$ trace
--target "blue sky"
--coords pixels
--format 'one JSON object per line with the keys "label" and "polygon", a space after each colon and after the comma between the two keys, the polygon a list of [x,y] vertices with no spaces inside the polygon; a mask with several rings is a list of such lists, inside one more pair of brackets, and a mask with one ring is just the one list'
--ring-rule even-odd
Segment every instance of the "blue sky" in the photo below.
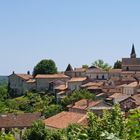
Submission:
{"label": "blue sky", "polygon": [[138,57],[140,55],[140,0],[4,0],[0,0],[0,61],[1,59],[0,75],[7,75],[11,74],[13,70],[18,73],[23,73],[28,70],[32,71],[33,67],[42,59],[53,59],[56,63],[59,70],[65,70],[68,63],[71,63],[73,67],[79,67],[83,64],[90,64],[94,61],[98,59],[102,59],[110,64],[113,64],[113,62],[124,57],[129,57],[130,52],[132,44],[134,42]]}

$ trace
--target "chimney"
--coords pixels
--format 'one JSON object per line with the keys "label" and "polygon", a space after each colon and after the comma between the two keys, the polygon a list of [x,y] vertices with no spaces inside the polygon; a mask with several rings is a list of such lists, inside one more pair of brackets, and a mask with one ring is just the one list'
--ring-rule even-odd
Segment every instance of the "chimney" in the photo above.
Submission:
{"label": "chimney", "polygon": [[88,98],[87,101],[87,107],[89,107],[90,100]]}
{"label": "chimney", "polygon": [[27,71],[27,74],[30,75],[30,71]]}

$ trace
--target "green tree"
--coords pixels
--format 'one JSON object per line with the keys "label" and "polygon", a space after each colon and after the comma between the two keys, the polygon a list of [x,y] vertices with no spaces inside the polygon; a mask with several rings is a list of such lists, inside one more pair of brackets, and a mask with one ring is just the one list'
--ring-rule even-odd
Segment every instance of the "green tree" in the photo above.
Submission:
{"label": "green tree", "polygon": [[47,118],[57,114],[58,113],[62,111],[62,107],[59,105],[53,104],[49,106],[46,106],[44,110],[43,111],[43,115]]}
{"label": "green tree", "polygon": [[80,100],[83,99],[95,100],[95,95],[84,89],[82,90],[77,91],[79,90],[74,91],[72,94],[71,94],[62,99],[61,102],[62,106],[65,107],[68,105]]}
{"label": "green tree", "polygon": [[47,135],[47,133],[45,129],[45,124],[41,121],[38,121],[34,122],[31,128],[26,130],[23,136],[23,140],[45,140]]}
{"label": "green tree", "polygon": [[118,60],[114,63],[114,67],[112,68],[117,69],[121,69],[122,67],[122,61]]}
{"label": "green tree", "polygon": [[128,116],[128,120],[127,123],[128,121],[127,126],[128,130],[129,138],[128,140],[140,140],[140,110],[133,110],[135,111],[131,111],[129,117]]}
{"label": "green tree", "polygon": [[15,139],[13,135],[9,133],[10,134],[6,134],[1,132],[0,135],[0,140],[15,140]]}
{"label": "green tree", "polygon": [[34,67],[33,74],[35,76],[38,74],[53,74],[57,73],[57,69],[56,65],[54,61],[50,59],[46,59],[42,60]]}
{"label": "green tree", "polygon": [[8,95],[7,86],[0,86],[0,101],[2,101],[8,98]]}
{"label": "green tree", "polygon": [[81,66],[83,67],[81,68],[86,68],[86,70],[89,66],[86,64],[85,64]]}
{"label": "green tree", "polygon": [[102,117],[96,116],[96,115],[92,113],[88,113],[88,134],[91,140],[97,139],[98,140],[104,140],[103,137],[103,136],[107,137],[105,136],[111,137],[115,139],[116,138],[120,139],[127,140],[127,133],[126,122],[125,118],[122,113],[120,109],[119,105],[115,105],[112,111],[111,112],[105,111]]}
{"label": "green tree", "polygon": [[92,63],[92,65],[100,68],[106,71],[108,71],[112,68],[109,64],[104,62],[103,60],[99,59],[100,60],[96,60],[96,61]]}

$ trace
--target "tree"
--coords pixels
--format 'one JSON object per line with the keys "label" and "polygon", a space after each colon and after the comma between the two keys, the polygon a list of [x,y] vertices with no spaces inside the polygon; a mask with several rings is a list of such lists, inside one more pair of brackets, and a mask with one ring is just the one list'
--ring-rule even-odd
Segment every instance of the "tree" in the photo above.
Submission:
{"label": "tree", "polygon": [[92,63],[92,65],[100,68],[106,71],[108,71],[112,68],[109,64],[104,62],[103,60],[99,59],[100,60],[96,60],[96,61]]}
{"label": "tree", "polygon": [[121,69],[122,65],[122,61],[118,60],[114,63],[114,67],[112,68],[117,69]]}
{"label": "tree", "polygon": [[3,100],[7,99],[8,95],[7,87],[5,86],[0,86],[0,101],[4,101]]}
{"label": "tree", "polygon": [[53,74],[57,73],[57,69],[56,65],[54,61],[50,59],[46,59],[42,60],[34,67],[33,74],[35,76],[38,74]]}
{"label": "tree", "polygon": [[43,115],[47,118],[57,114],[58,113],[62,111],[62,107],[59,105],[53,104],[51,105],[46,107],[43,111]]}
{"label": "tree", "polygon": [[37,121],[35,122],[34,122],[31,128],[26,130],[23,136],[23,140],[45,140],[47,135],[46,133],[47,133],[45,129],[45,124],[41,121]]}
{"label": "tree", "polygon": [[64,108],[68,105],[76,102],[82,99],[93,100],[95,100],[95,95],[84,89],[80,90],[77,90],[75,91],[71,94],[67,96],[61,100],[61,104]]}
{"label": "tree", "polygon": [[15,140],[14,136],[13,135],[9,133],[10,134],[0,133],[0,140]]}
{"label": "tree", "polygon": [[128,127],[129,140],[139,140],[140,138],[140,110],[134,110],[129,112],[130,114],[128,118],[127,129]]}
{"label": "tree", "polygon": [[89,66],[86,64],[85,64],[81,66],[83,67],[81,68],[86,68],[86,70]]}

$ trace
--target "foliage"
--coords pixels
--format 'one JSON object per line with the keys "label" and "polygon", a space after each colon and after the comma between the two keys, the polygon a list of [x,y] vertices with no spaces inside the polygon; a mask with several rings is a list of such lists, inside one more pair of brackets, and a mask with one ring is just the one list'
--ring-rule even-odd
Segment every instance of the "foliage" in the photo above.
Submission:
{"label": "foliage", "polygon": [[47,140],[139,140],[140,138],[140,111],[136,110],[131,112],[129,118],[127,119],[126,120],[124,116],[120,110],[119,105],[115,105],[112,111],[111,112],[105,111],[104,112],[102,116],[97,116],[94,114],[90,112],[86,115],[88,115],[88,124],[86,127],[76,124],[72,124],[66,128],[64,129],[57,130],[45,128],[43,123],[41,122],[36,122],[30,129],[26,130],[23,140],[34,140],[38,139]]}
{"label": "foliage", "polygon": [[23,137],[23,140],[45,140],[46,138],[46,132],[47,134],[45,127],[45,123],[44,125],[41,121],[37,121],[36,123],[35,121],[30,129],[27,129],[27,131],[25,131],[25,133]]}
{"label": "foliage", "polygon": [[2,85],[4,86],[0,86],[0,101],[3,101],[8,98],[7,85]]}
{"label": "foliage", "polygon": [[94,100],[95,99],[95,95],[84,89],[82,90],[77,91],[79,90],[74,91],[72,94],[71,94],[62,99],[61,102],[62,106],[65,107],[68,105],[73,103],[82,99],[89,99]]}
{"label": "foliage", "polygon": [[20,113],[24,112],[28,113],[33,112],[41,112],[45,117],[49,117],[56,114],[62,110],[62,109],[61,105],[57,104],[55,104],[54,98],[56,97],[52,96],[49,96],[45,94],[39,93],[34,93],[30,92],[28,93],[23,96],[12,99],[9,99],[11,98],[5,100],[5,101],[0,102],[0,113]]}
{"label": "foliage", "polygon": [[103,60],[99,59],[100,60],[96,60],[96,61],[92,63],[92,65],[100,68],[106,71],[108,71],[112,68],[109,64],[104,62]]}
{"label": "foliage", "polygon": [[133,110],[135,111],[131,111],[129,116],[127,125],[128,129],[128,133],[130,137],[129,136],[129,140],[139,140],[140,138],[140,110]]}
{"label": "foliage", "polygon": [[0,140],[15,140],[15,139],[13,135],[9,133],[10,134],[6,134],[1,132],[0,135]]}
{"label": "foliage", "polygon": [[46,59],[42,60],[34,67],[33,74],[35,76],[38,74],[53,74],[57,73],[57,69],[56,65],[54,61],[50,59]]}
{"label": "foliage", "polygon": [[82,65],[82,68],[86,68],[90,67],[86,64]]}
{"label": "foliage", "polygon": [[122,67],[122,61],[118,60],[114,63],[114,67],[112,68],[117,69],[121,69]]}
{"label": "foliage", "polygon": [[89,125],[88,130],[89,136],[91,140],[94,138],[98,140],[102,140],[103,139],[102,135],[103,137],[103,132],[105,131],[112,135],[113,133],[114,137],[116,137],[122,139],[126,140],[125,139],[127,138],[126,123],[126,122],[121,111],[119,107],[119,105],[115,105],[114,109],[110,112],[106,111],[104,112],[102,117],[99,117],[92,113],[88,113],[88,123]]}
{"label": "foliage", "polygon": [[50,106],[46,106],[46,107],[43,111],[43,116],[44,114],[45,118],[47,118],[56,114],[62,111],[62,107],[60,105],[52,104]]}

